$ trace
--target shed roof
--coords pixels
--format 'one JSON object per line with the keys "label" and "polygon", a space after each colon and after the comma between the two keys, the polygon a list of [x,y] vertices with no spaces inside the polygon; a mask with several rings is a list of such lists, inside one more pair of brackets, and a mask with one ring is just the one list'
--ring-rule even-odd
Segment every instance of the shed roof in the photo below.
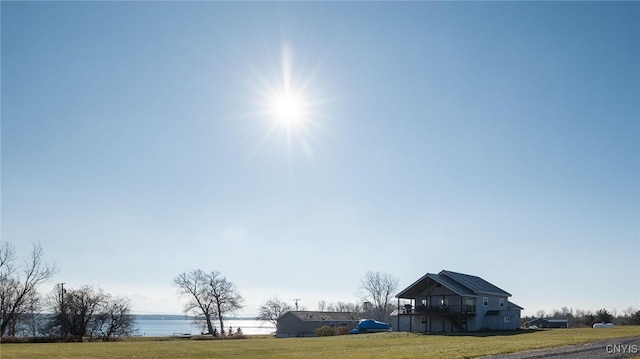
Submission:
{"label": "shed roof", "polygon": [[535,322],[542,321],[550,323],[567,323],[568,321],[568,319],[555,319],[541,318],[537,318],[530,321],[531,322]]}
{"label": "shed roof", "polygon": [[351,312],[337,312],[315,311],[290,311],[285,314],[290,314],[304,321],[359,321],[363,317]]}
{"label": "shed roof", "polygon": [[511,294],[503,290],[481,278],[476,276],[449,271],[443,269],[440,273],[436,274],[427,273],[422,277],[405,289],[399,293],[396,297],[409,299],[414,298],[421,293],[433,282],[439,283],[460,296],[476,296],[482,294],[486,294],[511,297]]}

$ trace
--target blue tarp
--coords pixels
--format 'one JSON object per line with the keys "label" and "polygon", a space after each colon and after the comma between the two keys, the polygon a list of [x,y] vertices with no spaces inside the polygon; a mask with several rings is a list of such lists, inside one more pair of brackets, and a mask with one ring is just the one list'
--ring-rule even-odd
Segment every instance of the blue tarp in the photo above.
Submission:
{"label": "blue tarp", "polygon": [[382,322],[371,319],[364,319],[359,321],[357,328],[353,329],[351,333],[354,334],[371,332],[390,331],[391,329],[390,324]]}

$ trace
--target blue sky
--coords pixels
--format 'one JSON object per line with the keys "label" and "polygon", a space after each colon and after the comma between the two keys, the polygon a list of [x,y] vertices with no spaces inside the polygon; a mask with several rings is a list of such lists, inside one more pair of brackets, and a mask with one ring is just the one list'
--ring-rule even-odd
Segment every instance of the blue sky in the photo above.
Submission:
{"label": "blue sky", "polygon": [[[273,295],[315,310],[318,301],[356,301],[359,280],[368,269],[388,272],[399,278],[401,290],[426,273],[444,269],[478,275],[508,291],[527,314],[566,306],[585,309],[640,307],[640,4],[636,2],[479,2],[218,3],[210,2],[2,2],[2,239],[15,243],[22,254],[37,240],[61,269],[51,283],[97,284],[109,292],[131,297],[135,312],[181,313],[181,303],[170,283],[177,274],[194,269],[218,270],[236,285],[247,301],[241,314],[254,315],[259,305]],[[270,97],[281,92],[287,82],[306,99],[303,122],[287,128],[270,113]]]}

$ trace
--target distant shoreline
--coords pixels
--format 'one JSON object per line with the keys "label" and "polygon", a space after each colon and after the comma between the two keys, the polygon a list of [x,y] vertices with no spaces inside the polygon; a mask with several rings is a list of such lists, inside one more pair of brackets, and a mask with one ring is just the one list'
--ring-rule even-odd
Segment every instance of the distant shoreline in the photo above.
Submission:
{"label": "distant shoreline", "polygon": [[[192,315],[168,314],[138,314],[134,313],[130,315],[134,315],[137,319],[154,320],[184,320],[195,319],[196,317]],[[223,317],[223,320],[260,320],[259,318],[255,317]]]}

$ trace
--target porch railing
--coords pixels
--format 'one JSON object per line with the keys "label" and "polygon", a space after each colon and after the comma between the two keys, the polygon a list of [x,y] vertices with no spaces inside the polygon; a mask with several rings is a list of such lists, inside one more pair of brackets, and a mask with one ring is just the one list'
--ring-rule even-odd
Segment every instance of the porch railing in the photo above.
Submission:
{"label": "porch railing", "polygon": [[419,314],[426,313],[453,313],[470,314],[474,314],[476,310],[474,305],[416,305],[415,308],[407,306],[404,307],[404,314],[411,314],[415,313]]}

